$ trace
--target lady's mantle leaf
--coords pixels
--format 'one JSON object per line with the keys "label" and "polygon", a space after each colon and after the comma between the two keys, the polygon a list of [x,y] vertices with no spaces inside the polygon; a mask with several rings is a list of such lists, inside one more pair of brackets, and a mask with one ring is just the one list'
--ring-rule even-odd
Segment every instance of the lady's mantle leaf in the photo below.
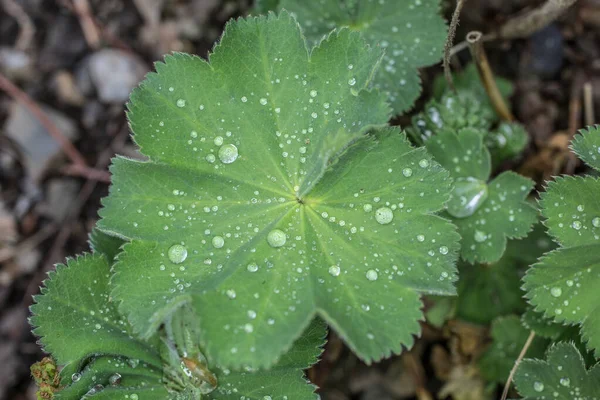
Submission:
{"label": "lady's mantle leaf", "polygon": [[[581,324],[583,337],[588,343],[588,347],[598,355],[600,347],[600,306],[597,301],[600,284],[600,199],[600,180],[592,177],[561,177],[548,184],[547,190],[542,194],[540,202],[549,232],[564,247],[549,253],[530,269],[524,279],[524,288],[527,292],[527,296],[536,309],[556,321],[572,324]],[[572,147],[580,154],[586,154],[589,161],[594,162],[594,144],[600,136],[600,130],[590,129],[575,140]]]}
{"label": "lady's mantle leaf", "polygon": [[427,148],[438,162],[447,169],[456,180],[454,192],[447,208],[462,237],[461,257],[469,262],[497,262],[504,252],[508,238],[522,238],[530,231],[537,218],[536,210],[525,200],[534,185],[532,181],[513,172],[504,172],[486,184],[491,172],[491,164],[489,152],[483,145],[483,135],[475,129],[465,128],[457,132],[442,130],[425,142]]}
{"label": "lady's mantle leaf", "polygon": [[156,367],[161,367],[160,359],[155,356],[147,344],[131,341],[129,323],[117,313],[116,305],[109,301],[108,286],[109,266],[104,256],[87,254],[67,261],[67,265],[58,265],[55,272],[51,272],[41,291],[41,295],[35,297],[35,304],[31,307],[32,315],[30,322],[34,327],[33,333],[38,335],[45,350],[53,355],[59,365],[64,365],[76,362],[88,355],[117,355],[139,360]]}
{"label": "lady's mantle leaf", "polygon": [[89,241],[90,247],[94,253],[98,253],[105,256],[109,264],[113,264],[121,250],[121,247],[124,243],[123,239],[114,236],[110,236],[94,227],[89,236]]}
{"label": "lady's mantle leaf", "polygon": [[576,135],[572,143],[572,149],[583,161],[596,170],[600,171],[600,125],[596,125],[593,127],[588,127],[587,130],[581,130],[580,134]]}
{"label": "lady's mantle leaf", "polygon": [[[374,81],[375,86],[386,92],[396,114],[410,109],[421,92],[421,85],[418,69],[441,61],[443,47],[446,36],[446,23],[440,15],[440,0],[377,1],[365,0],[336,0],[314,1],[282,0],[279,7],[289,11],[296,17],[310,40],[317,42],[334,28],[345,27],[361,32],[371,45],[386,49],[382,67],[377,74]],[[349,63],[348,68],[353,68]]]}
{"label": "lady's mantle leaf", "polygon": [[[492,382],[504,383],[508,377],[510,371],[513,366],[529,335],[529,330],[523,327],[519,317],[513,315],[498,318],[492,323],[491,332],[492,342],[479,361],[480,370],[485,379]],[[539,338],[535,338],[528,350],[527,355],[530,357],[537,357],[542,356],[544,351],[548,344],[547,340]]]}
{"label": "lady's mantle leaf", "polygon": [[515,385],[518,391],[524,398],[523,400],[540,400],[545,399],[568,400],[579,399],[596,400],[600,399],[598,388],[600,388],[600,368],[598,364],[586,371],[583,359],[574,344],[561,342],[551,347],[547,353],[546,361],[531,359],[522,360],[515,375]]}

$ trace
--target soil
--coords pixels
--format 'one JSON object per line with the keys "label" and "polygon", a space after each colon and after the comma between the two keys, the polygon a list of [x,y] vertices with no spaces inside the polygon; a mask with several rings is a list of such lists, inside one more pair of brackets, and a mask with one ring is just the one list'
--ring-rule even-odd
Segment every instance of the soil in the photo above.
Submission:
{"label": "soil", "polygon": [[[88,250],[88,233],[97,220],[101,197],[108,195],[108,163],[115,154],[137,155],[129,136],[124,107],[128,93],[165,53],[182,50],[205,57],[219,36],[227,19],[248,14],[252,0],[2,0],[0,10],[0,73],[19,89],[0,91],[0,400],[35,399],[35,387],[30,379],[29,366],[43,357],[27,321],[29,307],[48,271],[67,256]],[[592,117],[582,94],[590,89],[594,114],[600,116],[600,0],[581,0],[554,23],[525,38],[492,41],[485,45],[494,72],[512,81],[517,89],[511,101],[514,114],[532,136],[523,158],[502,168],[511,168],[535,179],[539,187],[553,175],[577,171],[577,162],[568,154],[568,139]],[[320,388],[323,399],[423,399],[436,398],[479,399],[483,384],[472,361],[485,347],[488,340],[486,327],[473,326],[457,320],[439,330],[425,324],[414,350],[369,367],[361,362],[332,333],[321,362],[306,373]],[[494,31],[512,18],[544,2],[533,0],[469,0],[463,11],[456,42],[471,30]],[[424,91],[414,110],[418,112],[430,95],[433,78],[441,72],[440,65],[422,70]],[[36,113],[43,110],[73,149],[48,141],[49,126]],[[468,51],[461,51],[455,61],[460,65],[469,61]],[[447,0],[444,8],[447,16],[451,15],[454,5]],[[396,123],[407,124],[410,115],[396,119]]]}

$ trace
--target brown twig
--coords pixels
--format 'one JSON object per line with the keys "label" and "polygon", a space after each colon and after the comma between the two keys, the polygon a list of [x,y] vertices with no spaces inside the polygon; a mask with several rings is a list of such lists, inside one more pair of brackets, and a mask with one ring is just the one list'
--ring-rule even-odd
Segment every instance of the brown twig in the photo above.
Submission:
{"label": "brown twig", "polygon": [[577,0],[547,0],[544,4],[520,16],[515,17],[508,21],[501,27],[497,33],[492,35],[493,38],[506,39],[524,38],[546,26],[563,14],[567,9],[577,2]]}
{"label": "brown twig", "polygon": [[586,82],[583,87],[584,110],[584,114],[585,122],[586,126],[593,126],[596,122],[594,107],[593,94],[593,87],[591,82]]}
{"label": "brown twig", "polygon": [[503,98],[498,88],[491,68],[488,61],[482,41],[483,33],[476,31],[472,31],[466,36],[466,40],[475,63],[481,80],[494,108],[501,119],[511,122],[515,119]]}
{"label": "brown twig", "polygon": [[19,243],[14,247],[8,247],[0,249],[0,263],[10,259],[19,254],[23,252],[28,251],[33,248],[37,246],[57,231],[58,226],[54,224],[48,224],[43,228],[38,231],[33,235]]}
{"label": "brown twig", "polygon": [[449,87],[454,91],[456,91],[454,86],[453,79],[450,66],[451,52],[455,37],[457,28],[459,23],[460,15],[462,9],[467,0],[457,0],[456,8],[455,8],[450,25],[447,38],[444,47],[444,56],[443,61],[444,75]]}
{"label": "brown twig", "polygon": [[105,183],[110,183],[111,179],[111,176],[109,172],[105,170],[101,170],[80,165],[76,164],[72,164],[62,167],[60,172],[65,175],[85,178],[85,179],[89,180],[93,180]]}
{"label": "brown twig", "polygon": [[582,91],[585,81],[585,76],[583,71],[580,69],[575,72],[571,86],[569,104],[568,132],[569,138],[573,138],[580,127],[582,107]]}
{"label": "brown twig", "polygon": [[58,142],[69,159],[75,164],[82,166],[86,165],[85,159],[83,157],[75,147],[62,133],[56,126],[52,120],[41,109],[29,96],[9,80],[0,72],[0,88],[8,94],[15,100],[20,102],[34,115],[53,138]]}
{"label": "brown twig", "polygon": [[16,20],[20,29],[18,36],[15,43],[15,48],[19,50],[24,51],[29,48],[35,34],[35,27],[31,19],[21,6],[13,0],[2,0],[2,3],[6,12]]}
{"label": "brown twig", "polygon": [[101,37],[93,18],[91,14],[91,10],[89,5],[88,0],[73,0],[73,8],[78,17],[80,25],[87,43],[93,49],[97,49],[100,45]]}
{"label": "brown twig", "polygon": [[501,398],[501,400],[506,400],[508,395],[509,389],[515,374],[520,363],[524,357],[528,349],[531,345],[535,337],[535,332],[532,330],[529,335],[526,342],[523,347],[511,370],[503,391]]}

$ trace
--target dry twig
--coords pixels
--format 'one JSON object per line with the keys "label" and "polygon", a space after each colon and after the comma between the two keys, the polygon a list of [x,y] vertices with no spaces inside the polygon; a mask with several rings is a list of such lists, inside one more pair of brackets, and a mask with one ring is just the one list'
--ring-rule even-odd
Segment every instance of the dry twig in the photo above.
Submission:
{"label": "dry twig", "polygon": [[498,88],[492,71],[488,61],[482,41],[482,32],[472,31],[467,35],[466,40],[477,68],[481,80],[493,106],[499,116],[506,121],[514,121],[514,117],[503,98]]}
{"label": "dry twig", "polygon": [[100,45],[101,37],[93,18],[91,14],[91,10],[89,5],[88,0],[73,0],[73,8],[79,19],[80,25],[87,43],[93,49],[97,49]]}
{"label": "dry twig", "polygon": [[15,45],[16,49],[23,51],[27,50],[30,46],[35,34],[35,27],[29,16],[19,4],[13,0],[2,0],[2,4],[6,12],[16,20],[20,29]]}
{"label": "dry twig", "polygon": [[448,33],[447,39],[444,46],[444,52],[443,65],[445,78],[450,88],[455,91],[450,65],[451,53],[452,46],[454,42],[457,27],[458,27],[460,15],[462,9],[467,0],[457,0],[457,4],[454,12],[452,18]]}
{"label": "dry twig", "polygon": [[586,82],[583,87],[584,107],[584,112],[585,124],[588,126],[593,126],[596,122],[594,107],[593,96],[593,87],[591,82]]}
{"label": "dry twig", "polygon": [[520,363],[524,357],[528,349],[532,343],[535,337],[535,333],[532,329],[526,342],[523,347],[511,370],[503,391],[501,398],[501,400],[506,400],[508,395],[509,389],[517,369]]}

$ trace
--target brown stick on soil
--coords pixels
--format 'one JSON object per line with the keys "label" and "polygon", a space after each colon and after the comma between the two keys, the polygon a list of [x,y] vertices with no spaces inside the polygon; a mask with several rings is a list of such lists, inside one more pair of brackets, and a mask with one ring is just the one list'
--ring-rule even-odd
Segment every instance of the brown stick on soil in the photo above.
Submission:
{"label": "brown stick on soil", "polygon": [[443,61],[444,75],[449,87],[454,91],[456,91],[454,85],[450,67],[451,51],[459,21],[460,14],[463,7],[467,0],[457,0],[457,4],[454,12],[452,18],[448,33],[447,39],[444,46],[444,56]]}
{"label": "brown stick on soil", "polygon": [[75,11],[79,19],[80,25],[87,43],[93,49],[97,49],[100,45],[101,37],[95,24],[88,1],[89,0],[73,0],[74,11]]}
{"label": "brown stick on soil", "polygon": [[588,126],[593,126],[596,122],[595,114],[594,110],[593,91],[593,87],[591,82],[586,82],[583,87],[584,107],[584,112],[585,124]]}
{"label": "brown stick on soil", "polygon": [[532,330],[518,357],[515,362],[514,366],[511,370],[503,391],[501,398],[501,400],[506,400],[508,395],[509,389],[517,369],[520,363],[524,357],[533,340],[535,337],[535,332]]}
{"label": "brown stick on soil", "polygon": [[10,15],[16,19],[20,29],[15,45],[16,49],[23,51],[27,50],[30,46],[35,34],[35,27],[29,16],[22,7],[15,0],[2,0],[2,4],[5,11]]}
{"label": "brown stick on soil", "polygon": [[494,38],[507,39],[524,38],[546,26],[563,14],[567,9],[577,2],[577,0],[547,0],[544,4],[520,16],[513,18],[505,23],[494,36]]}
{"label": "brown stick on soil", "polygon": [[465,37],[478,70],[480,78],[490,99],[495,110],[502,120],[509,121],[514,121],[515,119],[503,98],[496,84],[495,78],[488,61],[482,41],[483,33],[476,31],[472,31]]}

